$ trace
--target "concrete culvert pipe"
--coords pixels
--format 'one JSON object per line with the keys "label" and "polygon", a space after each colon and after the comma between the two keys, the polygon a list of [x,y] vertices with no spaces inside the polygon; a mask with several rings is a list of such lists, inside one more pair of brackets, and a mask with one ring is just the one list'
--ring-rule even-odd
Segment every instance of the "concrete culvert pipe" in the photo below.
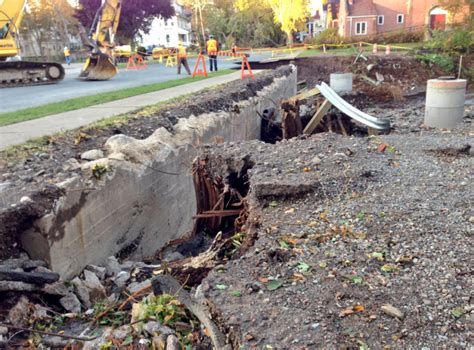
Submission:
{"label": "concrete culvert pipe", "polygon": [[330,74],[330,87],[335,91],[339,93],[340,92],[351,92],[353,87],[353,77],[352,73],[334,73]]}
{"label": "concrete culvert pipe", "polygon": [[428,80],[427,84],[426,105],[424,123],[427,126],[431,127],[453,129],[462,121],[464,114],[464,107],[467,82],[465,79],[440,78]]}

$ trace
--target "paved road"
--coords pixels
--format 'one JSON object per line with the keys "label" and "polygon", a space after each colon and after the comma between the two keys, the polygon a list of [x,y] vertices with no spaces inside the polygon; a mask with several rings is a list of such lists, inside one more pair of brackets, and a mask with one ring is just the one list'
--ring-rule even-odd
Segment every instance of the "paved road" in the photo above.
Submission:
{"label": "paved road", "polygon": [[[66,68],[66,76],[64,80],[57,84],[49,85],[0,89],[0,112],[16,111],[22,109],[61,101],[77,97],[88,96],[100,93],[172,80],[186,77],[186,75],[177,76],[175,67],[166,67],[160,64],[150,64],[148,70],[132,71],[127,71],[123,69],[112,79],[108,81],[81,81],[76,79],[81,69],[82,65],[76,64]],[[219,69],[223,69],[236,67],[235,61],[219,60],[218,65]],[[263,59],[269,55],[255,55],[250,59]],[[195,59],[189,59],[191,70],[194,67]]]}

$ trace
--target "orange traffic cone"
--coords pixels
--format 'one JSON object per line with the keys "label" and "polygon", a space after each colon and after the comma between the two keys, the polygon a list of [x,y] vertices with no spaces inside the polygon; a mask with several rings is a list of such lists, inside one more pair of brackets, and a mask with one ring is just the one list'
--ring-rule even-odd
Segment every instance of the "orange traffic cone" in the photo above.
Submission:
{"label": "orange traffic cone", "polygon": [[[196,62],[192,76],[192,78],[193,78],[198,75],[204,76],[206,77],[208,76],[206,67],[205,56],[200,53]],[[201,61],[202,63],[202,69],[199,69],[199,65]]]}
{"label": "orange traffic cone", "polygon": [[[248,60],[247,56],[243,55],[242,57],[241,72],[241,79],[244,80],[245,78],[249,78],[254,79],[254,76],[249,63]],[[247,67],[248,73],[245,73],[245,70]]]}

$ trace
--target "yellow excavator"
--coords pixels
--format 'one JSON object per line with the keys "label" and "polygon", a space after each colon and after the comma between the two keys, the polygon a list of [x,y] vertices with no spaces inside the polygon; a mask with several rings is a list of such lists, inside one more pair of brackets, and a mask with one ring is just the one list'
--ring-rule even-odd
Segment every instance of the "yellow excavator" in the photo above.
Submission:
{"label": "yellow excavator", "polygon": [[19,30],[24,14],[27,0],[0,0],[0,87],[6,87],[36,85],[56,83],[64,78],[65,72],[61,64],[50,62],[35,62],[21,61],[20,55],[19,34]]}
{"label": "yellow excavator", "polygon": [[88,37],[84,39],[84,45],[90,49],[90,54],[78,78],[85,80],[108,80],[117,74],[117,70],[113,60],[113,50],[115,47],[115,36],[119,22],[122,4],[122,0],[102,0],[102,5],[98,10],[93,21]]}
{"label": "yellow excavator", "polygon": [[[27,0],[0,0],[0,87],[26,86],[48,84],[59,82],[65,77],[65,71],[61,64],[52,62],[36,62],[20,61],[19,29],[27,6]],[[122,0],[103,0],[96,14],[88,36],[81,36],[85,46],[89,48],[90,54],[78,78],[85,80],[108,80],[117,74],[117,70],[113,62],[112,51],[115,46],[114,39],[120,16]]]}

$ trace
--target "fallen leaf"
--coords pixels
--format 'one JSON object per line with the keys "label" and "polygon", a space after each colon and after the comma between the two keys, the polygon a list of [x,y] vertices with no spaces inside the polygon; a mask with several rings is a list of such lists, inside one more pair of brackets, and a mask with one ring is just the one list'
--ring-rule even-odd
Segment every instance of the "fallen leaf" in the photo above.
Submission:
{"label": "fallen leaf", "polygon": [[121,345],[122,346],[127,346],[133,343],[133,337],[134,336],[130,335],[126,337]]}
{"label": "fallen leaf", "polygon": [[269,204],[270,207],[274,207],[278,206],[278,202],[276,201],[271,201]]}
{"label": "fallen leaf", "polygon": [[311,172],[311,168],[309,167],[305,167],[303,170],[303,172]]}
{"label": "fallen leaf", "polygon": [[307,226],[310,227],[315,227],[319,224],[318,223],[317,221],[313,221],[309,222]]}
{"label": "fallen leaf", "polygon": [[283,213],[288,214],[293,214],[295,212],[295,208],[291,208],[289,209],[288,209]]}
{"label": "fallen leaf", "polygon": [[383,253],[375,252],[374,252],[369,255],[370,258],[378,259],[376,260],[380,261],[384,261],[384,257]]}
{"label": "fallen leaf", "polygon": [[323,261],[322,260],[319,264],[319,266],[320,268],[325,269],[327,267],[327,263]]}
{"label": "fallen leaf", "polygon": [[283,282],[279,280],[272,280],[267,284],[267,288],[269,291],[273,291],[279,289],[283,284]]}
{"label": "fallen leaf", "polygon": [[379,151],[377,152],[384,153],[388,146],[388,145],[383,143],[379,145],[377,149]]}
{"label": "fallen leaf", "polygon": [[243,294],[239,291],[232,291],[230,294],[235,297],[241,297],[242,295]]}
{"label": "fallen leaf", "polygon": [[392,264],[386,264],[381,267],[381,269],[384,273],[385,272],[391,273],[397,270],[399,268],[396,265]]}
{"label": "fallen leaf", "polygon": [[339,315],[341,317],[345,317],[351,315],[355,313],[359,313],[365,311],[365,307],[362,305],[353,305],[352,307],[342,310]]}
{"label": "fallen leaf", "polygon": [[289,244],[286,242],[282,240],[280,240],[279,243],[280,243],[280,247],[285,249],[289,249],[291,248]]}
{"label": "fallen leaf", "polygon": [[458,307],[456,308],[455,308],[451,310],[451,314],[456,318],[459,318],[464,315],[464,311],[463,308]]}
{"label": "fallen leaf", "polygon": [[348,316],[352,314],[354,314],[354,310],[352,308],[349,308],[342,310],[339,314],[340,317],[344,317]]}
{"label": "fallen leaf", "polygon": [[227,285],[223,284],[216,284],[216,289],[223,290],[227,289],[228,288]]}
{"label": "fallen leaf", "polygon": [[363,278],[360,276],[356,276],[358,275],[351,277],[351,282],[355,284],[362,284],[363,282]]}
{"label": "fallen leaf", "polygon": [[286,235],[282,236],[281,239],[287,243],[292,245],[296,245],[298,243],[298,239],[297,238]]}
{"label": "fallen leaf", "polygon": [[312,268],[309,265],[303,262],[300,262],[297,267],[300,272],[307,272]]}
{"label": "fallen leaf", "polygon": [[211,333],[209,329],[207,328],[204,329],[204,333],[207,337],[211,337]]}
{"label": "fallen leaf", "polygon": [[304,281],[307,279],[300,273],[295,273],[294,272],[292,280],[293,279],[295,281]]}
{"label": "fallen leaf", "polygon": [[269,282],[269,279],[265,277],[261,277],[257,279],[260,281],[260,282],[265,284]]}

